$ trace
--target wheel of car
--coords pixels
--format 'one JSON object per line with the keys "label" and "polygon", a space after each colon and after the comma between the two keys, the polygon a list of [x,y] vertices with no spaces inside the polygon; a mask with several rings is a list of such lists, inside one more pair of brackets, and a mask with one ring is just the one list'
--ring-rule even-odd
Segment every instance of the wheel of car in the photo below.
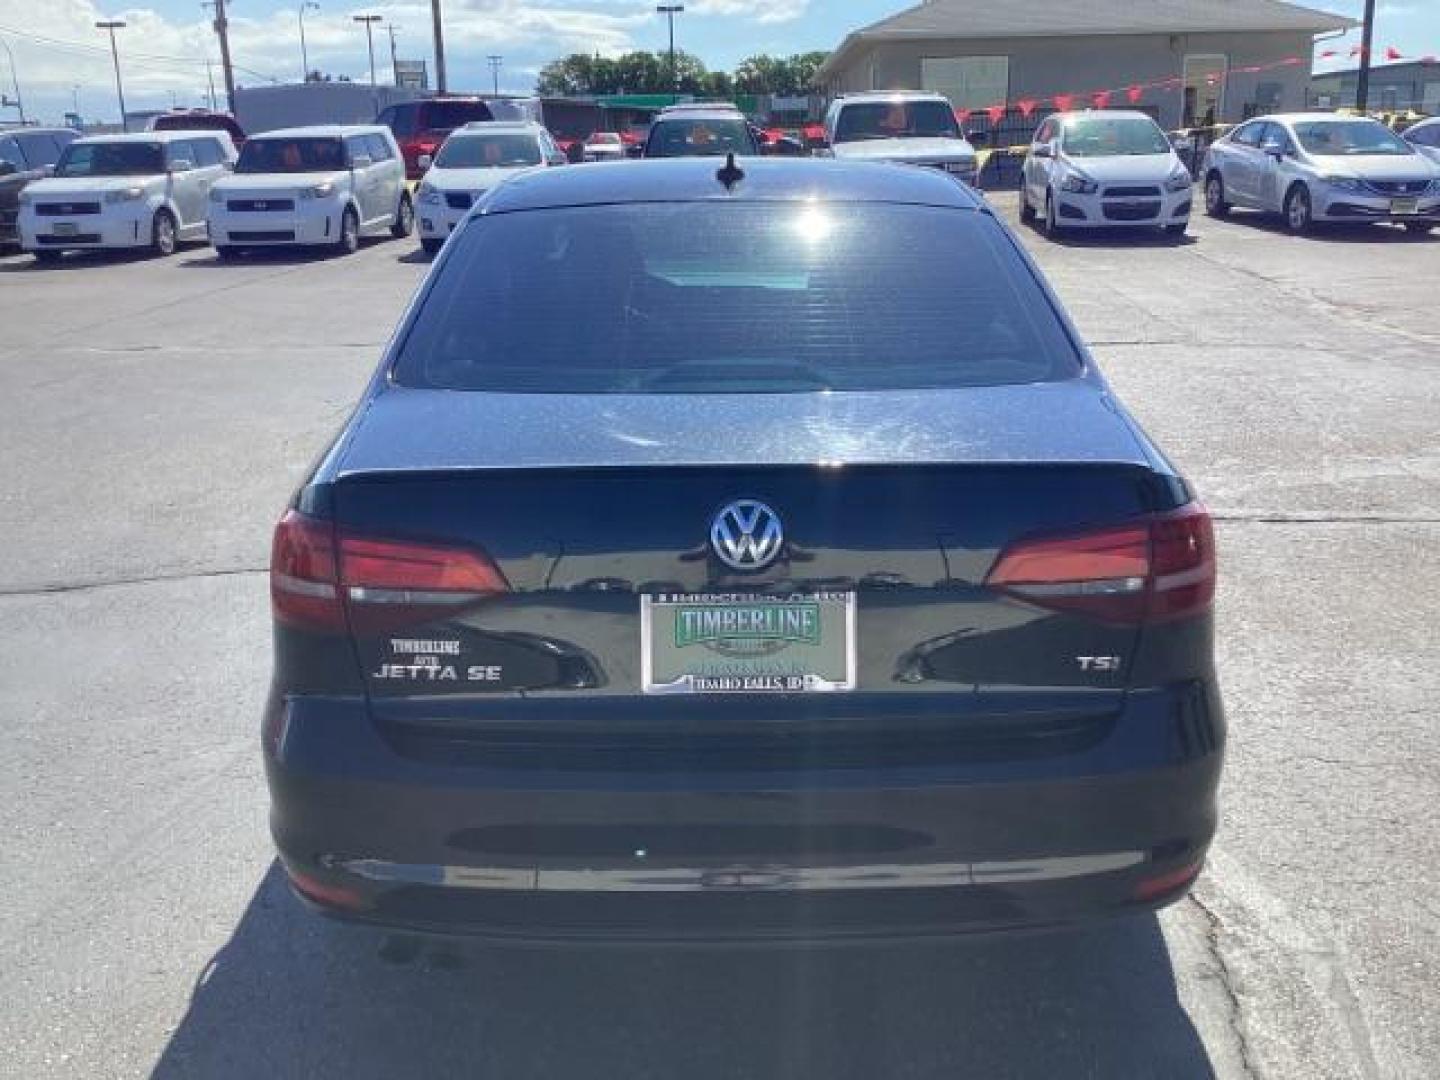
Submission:
{"label": "wheel of car", "polygon": [[1432,232],[1436,228],[1436,223],[1423,221],[1412,221],[1404,223],[1406,230],[1412,233],[1422,235]]}
{"label": "wheel of car", "polygon": [[355,253],[359,247],[359,236],[360,228],[358,215],[353,207],[347,207],[342,215],[339,238],[337,244],[341,253],[346,255]]}
{"label": "wheel of car", "polygon": [[433,256],[439,253],[443,245],[443,241],[436,239],[422,239],[421,244],[422,250],[427,254]]}
{"label": "wheel of car", "polygon": [[1045,234],[1052,239],[1057,238],[1063,231],[1058,218],[1058,210],[1052,193],[1047,191],[1045,204],[1044,227]]}
{"label": "wheel of car", "polygon": [[410,236],[414,228],[414,208],[410,197],[408,193],[402,194],[391,231],[392,236],[398,239]]}
{"label": "wheel of car", "polygon": [[51,264],[59,262],[62,256],[62,252],[55,250],[37,250],[30,253],[36,262]]}
{"label": "wheel of car", "polygon": [[1019,214],[1021,222],[1032,223],[1036,216],[1034,208],[1030,204],[1027,184],[1022,173],[1019,186],[1020,206]]}
{"label": "wheel of car", "polygon": [[1302,184],[1297,183],[1288,191],[1284,204],[1284,216],[1286,225],[1289,231],[1296,234],[1303,234],[1309,231],[1313,224],[1313,212],[1311,198],[1307,188]]}
{"label": "wheel of car", "polygon": [[226,261],[232,261],[238,258],[241,253],[240,249],[232,245],[216,245],[215,249],[217,257],[221,260]]}
{"label": "wheel of car", "polygon": [[177,249],[177,226],[174,218],[168,210],[160,209],[154,216],[152,228],[151,252],[160,256],[171,256]]}
{"label": "wheel of car", "polygon": [[1230,205],[1225,199],[1224,185],[1223,180],[1219,173],[1212,171],[1206,179],[1205,188],[1205,203],[1207,214],[1212,217],[1218,218],[1226,216],[1230,210]]}

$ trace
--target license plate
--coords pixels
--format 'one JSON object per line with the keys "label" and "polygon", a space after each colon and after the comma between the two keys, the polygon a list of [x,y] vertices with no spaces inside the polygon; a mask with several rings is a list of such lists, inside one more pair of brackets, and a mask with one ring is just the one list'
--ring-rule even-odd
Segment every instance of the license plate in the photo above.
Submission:
{"label": "license plate", "polygon": [[641,596],[642,688],[652,694],[737,693],[798,693],[854,690],[856,684],[855,635],[855,594],[844,591],[780,596],[741,594],[662,594]]}
{"label": "license plate", "polygon": [[55,223],[52,227],[52,234],[59,236],[72,236],[78,234],[79,229],[77,224],[72,222]]}
{"label": "license plate", "polygon": [[1390,208],[1390,212],[1395,215],[1415,215],[1418,211],[1418,200],[1414,198],[1400,198],[1391,200]]}

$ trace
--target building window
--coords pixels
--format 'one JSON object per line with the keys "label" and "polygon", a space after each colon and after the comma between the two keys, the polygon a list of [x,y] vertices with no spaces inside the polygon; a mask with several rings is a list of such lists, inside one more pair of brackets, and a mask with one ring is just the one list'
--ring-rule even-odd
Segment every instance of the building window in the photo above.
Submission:
{"label": "building window", "polygon": [[1224,120],[1224,90],[1228,66],[1227,58],[1222,55],[1191,55],[1184,58],[1184,79],[1182,127],[1211,127]]}
{"label": "building window", "polygon": [[955,109],[977,110],[1007,102],[1009,92],[1009,56],[976,56],[972,57],[929,57],[921,59],[921,89],[945,95]]}

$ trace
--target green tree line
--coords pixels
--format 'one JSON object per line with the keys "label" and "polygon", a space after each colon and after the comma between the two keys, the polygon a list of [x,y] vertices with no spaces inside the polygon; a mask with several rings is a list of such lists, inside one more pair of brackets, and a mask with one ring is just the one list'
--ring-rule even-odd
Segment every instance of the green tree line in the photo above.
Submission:
{"label": "green tree line", "polygon": [[738,94],[798,95],[812,90],[816,73],[829,54],[821,51],[782,57],[759,55],[745,59],[733,72],[708,70],[697,56],[677,50],[673,85],[671,79],[668,52],[635,51],[612,58],[576,53],[550,62],[540,71],[535,92],[542,96],[679,93],[703,97],[726,98]]}

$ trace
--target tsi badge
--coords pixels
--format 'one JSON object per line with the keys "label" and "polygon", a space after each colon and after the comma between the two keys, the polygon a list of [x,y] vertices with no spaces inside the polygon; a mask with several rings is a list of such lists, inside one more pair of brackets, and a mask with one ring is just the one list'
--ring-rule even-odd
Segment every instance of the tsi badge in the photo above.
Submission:
{"label": "tsi badge", "polygon": [[763,502],[743,498],[727,504],[715,517],[710,532],[711,545],[717,556],[724,564],[736,570],[755,571],[769,566],[780,555],[784,540],[782,525],[778,514]]}
{"label": "tsi badge", "polygon": [[1076,660],[1082,672],[1099,673],[1111,673],[1118,672],[1121,668],[1121,656],[1077,656]]}

